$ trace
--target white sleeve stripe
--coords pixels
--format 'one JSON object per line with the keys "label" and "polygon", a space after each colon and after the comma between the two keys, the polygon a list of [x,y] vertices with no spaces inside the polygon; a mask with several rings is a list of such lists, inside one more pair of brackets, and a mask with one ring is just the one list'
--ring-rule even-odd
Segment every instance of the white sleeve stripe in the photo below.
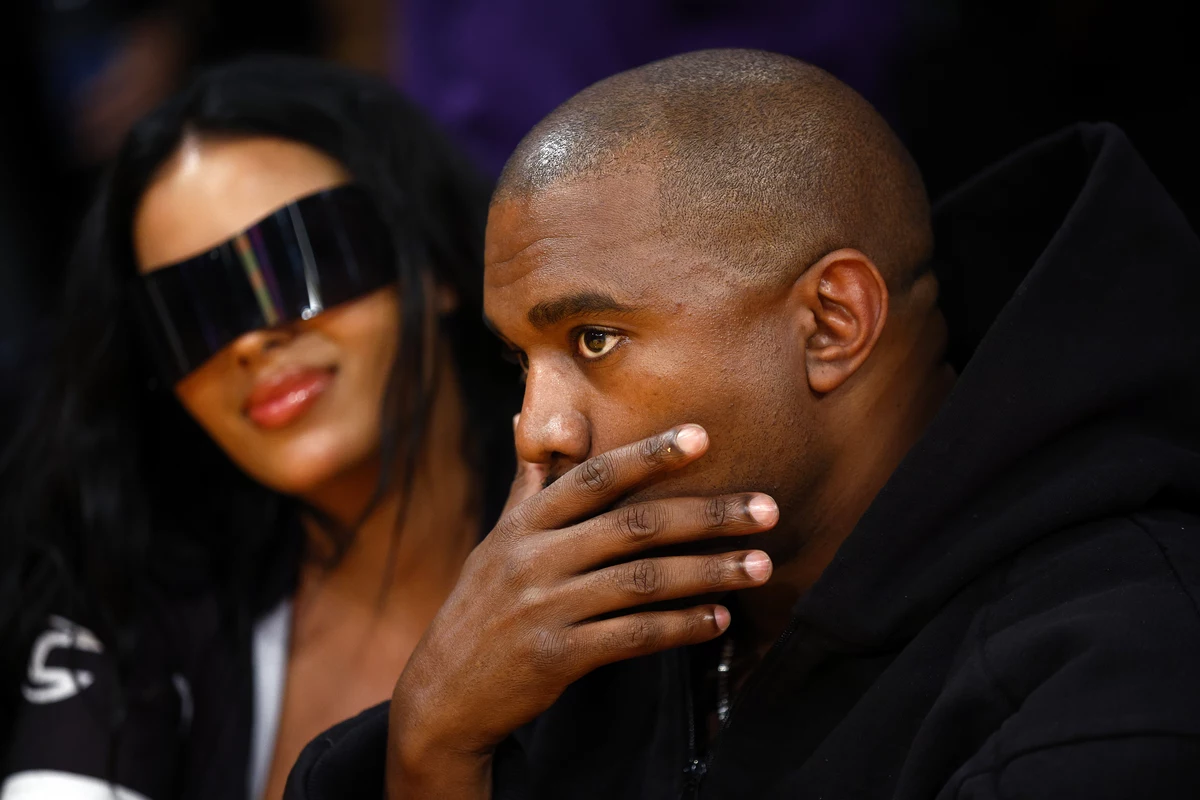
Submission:
{"label": "white sleeve stripe", "polygon": [[256,622],[253,632],[253,656],[252,660],[254,692],[249,780],[249,800],[259,800],[264,794],[275,749],[286,683],[293,606],[290,599],[285,599],[276,608]]}
{"label": "white sleeve stripe", "polygon": [[150,800],[146,796],[132,790],[92,777],[50,770],[34,770],[16,773],[8,777],[0,788],[0,800]]}

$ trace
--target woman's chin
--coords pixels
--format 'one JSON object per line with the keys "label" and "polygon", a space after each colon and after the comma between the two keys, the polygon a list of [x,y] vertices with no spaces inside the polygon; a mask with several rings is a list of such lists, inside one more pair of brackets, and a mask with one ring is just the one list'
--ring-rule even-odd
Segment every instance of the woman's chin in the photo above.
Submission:
{"label": "woman's chin", "polygon": [[303,499],[319,494],[322,487],[327,486],[335,476],[333,473],[323,471],[298,473],[290,471],[285,474],[276,473],[253,475],[255,479],[264,486],[278,493]]}
{"label": "woman's chin", "polygon": [[302,498],[314,497],[332,489],[369,461],[369,453],[359,456],[342,448],[314,452],[310,450],[300,453],[283,453],[274,458],[260,459],[246,471],[258,482],[279,493]]}

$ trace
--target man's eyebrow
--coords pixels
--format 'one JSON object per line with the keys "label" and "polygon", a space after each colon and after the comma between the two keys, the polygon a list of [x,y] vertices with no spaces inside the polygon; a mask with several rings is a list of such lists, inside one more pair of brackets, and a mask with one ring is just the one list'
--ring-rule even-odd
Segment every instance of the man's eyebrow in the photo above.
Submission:
{"label": "man's eyebrow", "polygon": [[576,315],[588,313],[632,313],[639,309],[620,302],[607,293],[588,291],[542,301],[533,306],[527,314],[527,319],[535,328],[542,329],[555,325],[565,319]]}

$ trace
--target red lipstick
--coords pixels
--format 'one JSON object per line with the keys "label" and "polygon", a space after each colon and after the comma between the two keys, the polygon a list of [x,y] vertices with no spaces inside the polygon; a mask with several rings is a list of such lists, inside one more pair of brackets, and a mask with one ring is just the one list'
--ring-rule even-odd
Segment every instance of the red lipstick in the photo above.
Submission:
{"label": "red lipstick", "polygon": [[248,397],[244,407],[245,414],[258,426],[265,429],[275,429],[285,427],[309,411],[333,381],[333,371],[326,369],[303,369],[284,373],[256,384]]}

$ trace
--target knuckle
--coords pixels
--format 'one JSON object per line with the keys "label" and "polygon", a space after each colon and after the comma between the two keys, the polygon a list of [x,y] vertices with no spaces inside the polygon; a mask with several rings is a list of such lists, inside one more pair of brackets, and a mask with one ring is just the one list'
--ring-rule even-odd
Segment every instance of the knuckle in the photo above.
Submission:
{"label": "knuckle", "polygon": [[529,530],[527,509],[522,505],[517,505],[502,516],[493,529],[500,540],[508,540],[518,537],[521,532]]}
{"label": "knuckle", "polygon": [[726,523],[730,515],[729,502],[724,498],[716,497],[706,499],[703,513],[705,525],[710,528],[720,528]]}
{"label": "knuckle", "polygon": [[627,590],[634,595],[644,597],[649,597],[660,591],[662,584],[661,570],[655,561],[646,559],[636,562],[630,567],[627,582]]}
{"label": "knuckle", "polygon": [[663,633],[659,625],[655,624],[651,619],[644,617],[635,617],[630,619],[626,634],[628,646],[635,651],[654,650],[662,638]]}
{"label": "knuckle", "polygon": [[606,453],[585,461],[579,468],[580,481],[583,487],[593,493],[603,493],[609,491],[614,484],[614,471],[611,459]]}
{"label": "knuckle", "polygon": [[564,663],[570,654],[571,646],[570,640],[565,631],[545,628],[541,628],[534,634],[530,647],[530,661],[536,666],[542,669],[558,669],[564,667]]}
{"label": "knuckle", "polygon": [[637,544],[654,538],[661,532],[664,522],[661,511],[655,506],[649,505],[638,505],[625,508],[619,516],[617,524],[619,533],[630,543]]}
{"label": "knuckle", "polygon": [[667,436],[654,436],[639,443],[636,448],[637,454],[644,465],[651,468],[659,466],[666,462],[669,456],[673,455],[673,437]]}
{"label": "knuckle", "polygon": [[709,557],[704,560],[701,567],[701,579],[706,587],[715,588],[723,586],[729,578],[731,572],[726,558]]}
{"label": "knuckle", "polygon": [[680,612],[672,621],[672,627],[682,643],[692,643],[703,640],[701,633],[702,623],[704,618],[702,613],[688,612]]}
{"label": "knuckle", "polygon": [[547,591],[539,587],[531,586],[526,586],[521,589],[514,604],[514,610],[526,615],[536,615],[547,600]]}
{"label": "knuckle", "polygon": [[501,541],[510,537],[512,533],[514,510],[509,510],[500,517],[496,522],[487,538],[493,541]]}
{"label": "knuckle", "polygon": [[499,560],[499,579],[502,586],[514,591],[521,591],[530,585],[528,563],[522,548],[514,548]]}

